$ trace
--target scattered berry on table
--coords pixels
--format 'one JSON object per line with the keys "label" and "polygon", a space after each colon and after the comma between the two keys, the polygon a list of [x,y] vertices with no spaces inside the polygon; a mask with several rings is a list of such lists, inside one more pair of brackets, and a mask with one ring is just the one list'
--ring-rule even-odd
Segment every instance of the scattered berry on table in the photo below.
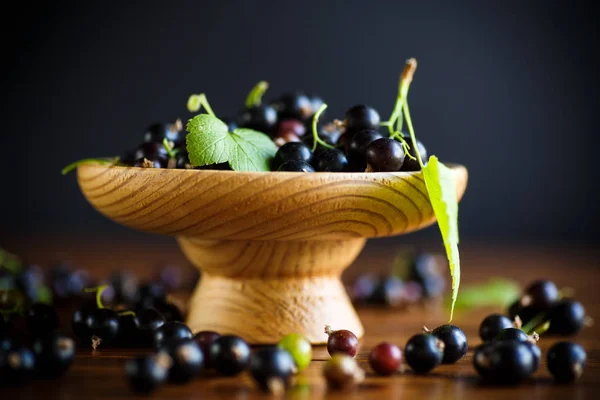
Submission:
{"label": "scattered berry on table", "polygon": [[523,342],[533,340],[524,331],[518,328],[510,327],[511,328],[506,328],[500,331],[494,339],[501,341],[518,341]]}
{"label": "scattered berry on table", "polygon": [[154,330],[154,336],[153,334],[155,348],[159,349],[164,346],[174,342],[178,342],[187,339],[191,339],[193,335],[190,329],[184,323],[175,321],[173,322],[168,322]]}
{"label": "scattered berry on table", "polygon": [[346,354],[338,353],[332,356],[325,364],[323,368],[323,374],[329,387],[333,389],[347,389],[355,386],[364,381],[365,373],[354,359],[354,358]]}
{"label": "scattered berry on table", "polygon": [[548,369],[557,382],[568,383],[576,380],[580,378],[585,368],[587,359],[587,355],[585,351],[580,345],[569,342],[560,342],[553,345],[547,352],[547,363]]}
{"label": "scattered berry on table", "polygon": [[391,375],[399,369],[402,357],[402,353],[399,347],[387,342],[382,342],[373,348],[369,354],[369,364],[375,373],[382,376]]}
{"label": "scattered berry on table", "polygon": [[[98,308],[91,311],[88,315],[85,321],[89,330],[89,335],[97,337],[101,339],[103,345],[111,345],[115,343],[119,332],[119,318],[117,313],[111,309],[103,308]],[[91,338],[87,339],[91,341]]]}
{"label": "scattered berry on table", "polygon": [[29,309],[27,313],[27,324],[32,335],[36,337],[42,337],[58,329],[59,327],[59,317],[57,312],[52,305],[40,303],[34,303]]}
{"label": "scattered berry on table", "polygon": [[521,307],[529,306],[540,309],[546,309],[551,306],[559,300],[559,291],[554,282],[547,280],[539,280],[530,284],[524,291],[524,295],[520,300]]}
{"label": "scattered berry on table", "polygon": [[427,334],[417,334],[409,339],[405,347],[404,354],[404,358],[415,373],[423,374],[428,372],[437,366],[442,362],[444,355],[444,343],[435,336]]}
{"label": "scattered berry on table", "polygon": [[358,339],[355,334],[348,330],[332,330],[330,326],[326,324],[324,333],[328,335],[327,345],[327,349],[330,355],[332,356],[337,353],[343,353],[353,357],[357,354],[359,343]]}
{"label": "scattered berry on table", "polygon": [[212,366],[216,369],[219,374],[226,376],[234,376],[246,370],[250,362],[251,350],[248,344],[240,337],[233,335],[223,335],[216,339],[212,344],[210,348],[210,361]]}
{"label": "scattered berry on table", "polygon": [[152,392],[160,386],[167,380],[169,368],[172,362],[169,356],[165,354],[149,355],[128,360],[125,364],[125,374],[131,386],[135,392],[148,394]]}
{"label": "scattered berry on table", "polygon": [[194,335],[193,340],[198,344],[202,351],[205,357],[204,364],[204,368],[208,369],[213,367],[210,356],[210,348],[215,341],[221,336],[219,333],[212,331],[200,331]]}
{"label": "scattered berry on table", "polygon": [[480,325],[479,330],[479,334],[482,340],[485,341],[491,340],[497,337],[500,333],[504,329],[513,327],[513,322],[507,317],[503,315],[499,314],[491,314],[484,319]]}
{"label": "scattered berry on table", "polygon": [[0,382],[2,381],[11,385],[21,385],[27,382],[34,375],[36,362],[35,355],[31,350],[25,347],[18,347],[10,350],[0,355],[0,371],[2,371],[0,378]]}
{"label": "scattered berry on table", "polygon": [[499,341],[485,343],[476,349],[473,361],[475,368],[483,379],[497,383],[506,384],[516,384],[530,376],[535,370],[537,365],[534,354],[526,342],[514,341]]}
{"label": "scattered berry on table", "polygon": [[551,308],[548,314],[548,318],[550,322],[548,333],[563,335],[572,335],[580,331],[585,324],[586,320],[585,310],[581,303],[577,301],[568,299],[565,299],[560,301]]}
{"label": "scattered berry on table", "polygon": [[196,342],[189,338],[169,342],[161,348],[159,354],[163,352],[167,353],[172,360],[172,364],[169,369],[168,377],[170,382],[181,383],[189,382],[200,374],[204,364],[204,356],[201,349]]}
{"label": "scattered berry on table", "polygon": [[291,354],[298,372],[303,371],[310,363],[312,359],[312,347],[310,342],[303,336],[297,333],[293,333],[285,336],[279,341],[278,346]]}
{"label": "scattered berry on table", "polygon": [[59,333],[54,333],[45,337],[37,339],[34,343],[32,348],[36,356],[36,369],[41,375],[55,377],[64,373],[71,365],[75,357],[75,344],[72,339]]}
{"label": "scattered berry on table", "polygon": [[294,360],[287,350],[273,346],[257,349],[252,355],[249,369],[252,376],[261,389],[276,394],[280,394],[284,392],[289,383],[290,378],[294,372],[295,368]]}
{"label": "scattered berry on table", "polygon": [[466,336],[461,329],[454,325],[447,324],[438,327],[430,333],[435,336],[444,343],[444,353],[442,363],[447,364],[451,364],[456,362],[462,358],[466,353],[468,349],[468,344]]}

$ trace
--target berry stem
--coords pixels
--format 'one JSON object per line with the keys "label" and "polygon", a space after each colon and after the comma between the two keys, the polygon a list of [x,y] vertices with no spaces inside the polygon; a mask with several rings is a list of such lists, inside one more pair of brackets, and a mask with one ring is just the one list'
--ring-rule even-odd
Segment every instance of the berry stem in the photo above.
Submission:
{"label": "berry stem", "polygon": [[245,102],[245,106],[247,109],[256,106],[260,106],[262,101],[262,97],[266,91],[268,89],[269,85],[267,81],[260,81],[253,87],[246,98]]}
{"label": "berry stem", "polygon": [[164,138],[162,144],[163,142],[163,147],[164,147],[168,155],[171,159],[175,158],[176,154],[176,151],[173,150],[174,145],[173,142],[168,141],[167,138]]}
{"label": "berry stem", "polygon": [[534,331],[536,327],[540,326],[541,324],[545,322],[546,314],[547,313],[543,312],[537,315],[521,328],[525,333],[530,334]]}
{"label": "berry stem", "polygon": [[118,316],[126,316],[130,315],[132,316],[136,316],[136,313],[133,311],[124,311],[119,313],[118,312]]}
{"label": "berry stem", "polygon": [[209,104],[206,95],[203,93],[200,94],[192,95],[188,98],[187,107],[190,112],[198,112],[203,107],[210,116],[216,117],[216,116]]}
{"label": "berry stem", "polygon": [[330,326],[329,325],[325,325],[324,333],[328,335],[329,336],[334,332]]}
{"label": "berry stem", "polygon": [[314,152],[318,144],[322,145],[324,147],[328,148],[333,149],[334,147],[324,142],[319,136],[317,130],[317,126],[318,120],[320,116],[324,111],[328,107],[327,104],[322,104],[313,117],[312,124],[313,146],[311,150]]}
{"label": "berry stem", "polygon": [[96,300],[97,306],[100,310],[101,309],[105,308],[102,302],[101,296],[105,289],[107,289],[109,285],[100,285],[100,286],[92,288],[88,288],[84,289],[84,292],[89,292],[87,293],[96,292]]}

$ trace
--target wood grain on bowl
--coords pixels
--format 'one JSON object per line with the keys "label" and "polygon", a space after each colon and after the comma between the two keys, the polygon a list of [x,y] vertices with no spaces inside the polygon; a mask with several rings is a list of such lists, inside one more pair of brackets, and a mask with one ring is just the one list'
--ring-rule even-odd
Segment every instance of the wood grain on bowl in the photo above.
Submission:
{"label": "wood grain on bowl", "polygon": [[[302,333],[313,343],[324,343],[328,337],[323,333],[323,325],[342,326],[361,337],[364,331],[340,281],[341,272],[359,255],[367,238],[404,234],[431,225],[435,219],[421,172],[377,173],[266,173],[202,170],[149,169],[87,165],[78,168],[78,181],[84,195],[97,210],[112,220],[137,230],[175,236],[188,259],[203,272],[203,278],[191,300],[188,323],[194,331],[210,330],[241,335],[254,344],[272,343],[290,332]],[[467,170],[461,166],[452,166],[457,182],[457,197],[462,198],[467,182]]]}

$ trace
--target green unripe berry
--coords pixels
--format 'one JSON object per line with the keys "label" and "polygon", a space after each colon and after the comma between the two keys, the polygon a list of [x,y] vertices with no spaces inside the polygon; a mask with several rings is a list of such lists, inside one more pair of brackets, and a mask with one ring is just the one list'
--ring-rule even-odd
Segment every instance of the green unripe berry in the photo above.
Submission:
{"label": "green unripe berry", "polygon": [[310,363],[312,359],[312,347],[309,341],[301,335],[296,333],[285,335],[278,344],[279,347],[289,352],[293,359],[299,372],[305,369]]}

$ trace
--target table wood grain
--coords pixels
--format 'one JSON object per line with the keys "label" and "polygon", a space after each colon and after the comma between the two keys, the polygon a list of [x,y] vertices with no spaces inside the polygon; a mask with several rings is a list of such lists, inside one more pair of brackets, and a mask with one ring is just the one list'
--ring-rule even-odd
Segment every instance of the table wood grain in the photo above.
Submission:
{"label": "table wood grain", "polygon": [[[356,359],[368,373],[363,386],[348,392],[329,392],[321,373],[324,362],[329,357],[324,347],[315,347],[313,363],[297,377],[286,397],[293,399],[337,398],[342,399],[454,399],[578,399],[597,398],[600,388],[600,287],[600,250],[597,246],[553,244],[542,245],[465,243],[462,247],[464,286],[499,276],[516,280],[523,285],[532,280],[540,278],[552,279],[560,286],[574,289],[576,298],[584,304],[587,312],[597,323],[568,339],[583,345],[588,355],[588,363],[583,377],[573,385],[554,385],[546,368],[545,351],[554,343],[565,338],[543,337],[539,343],[543,353],[542,365],[531,379],[518,386],[510,387],[483,385],[472,367],[472,348],[481,342],[477,334],[479,323],[487,313],[503,311],[498,308],[479,308],[457,314],[453,323],[461,327],[468,336],[470,349],[467,355],[455,365],[440,366],[426,376],[416,376],[409,371],[389,377],[376,377],[369,371],[367,356],[370,348],[384,340],[401,346],[424,325],[433,327],[446,322],[449,313],[440,303],[406,309],[359,308],[358,312],[367,330]],[[0,234],[0,245],[25,256],[27,260],[45,265],[59,259],[67,259],[86,266],[96,278],[106,277],[114,269],[127,268],[133,270],[143,279],[153,276],[161,265],[168,262],[183,266],[188,273],[192,270],[174,242],[153,237],[107,238],[100,235],[61,237],[41,235],[26,237]],[[35,381],[23,388],[0,388],[1,399],[125,399],[134,396],[124,378],[123,365],[128,358],[146,352],[141,350],[106,349],[100,348],[94,353],[86,349],[79,349],[74,365],[60,380]],[[151,396],[156,399],[258,399],[271,397],[257,390],[248,375],[232,378],[202,377],[187,385],[165,385]],[[357,274],[366,270],[379,271],[389,265],[396,251],[408,247],[410,240],[382,239],[369,242],[364,252],[343,276],[347,282]],[[419,246],[441,252],[439,243]]]}

